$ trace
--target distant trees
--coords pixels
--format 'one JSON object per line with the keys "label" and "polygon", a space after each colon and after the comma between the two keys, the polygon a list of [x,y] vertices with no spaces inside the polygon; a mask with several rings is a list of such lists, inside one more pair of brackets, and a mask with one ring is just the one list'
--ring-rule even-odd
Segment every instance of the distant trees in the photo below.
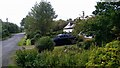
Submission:
{"label": "distant trees", "polygon": [[68,23],[65,21],[61,19],[60,20],[54,21],[53,20],[52,27],[52,31],[56,31],[63,30],[63,29]]}
{"label": "distant trees", "polygon": [[8,22],[3,22],[1,19],[0,21],[0,29],[1,27],[0,33],[1,39],[3,36],[3,38],[8,36],[12,33],[16,33],[19,32],[19,27],[15,24]]}

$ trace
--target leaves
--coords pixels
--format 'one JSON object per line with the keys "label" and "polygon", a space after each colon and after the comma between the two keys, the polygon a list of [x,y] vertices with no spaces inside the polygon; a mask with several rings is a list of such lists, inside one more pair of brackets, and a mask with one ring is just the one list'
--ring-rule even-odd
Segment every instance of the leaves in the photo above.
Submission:
{"label": "leaves", "polygon": [[42,32],[39,34],[43,35],[47,35],[45,34],[51,30],[51,28],[53,20],[54,19],[56,15],[55,16],[55,12],[52,7],[50,3],[49,2],[45,2],[43,1],[39,3],[37,3],[35,4],[33,8],[32,6],[31,12],[29,12],[29,14],[24,18],[23,19],[21,23],[21,25],[24,25],[27,35],[31,35],[30,36],[29,38],[33,38],[35,33],[34,32],[38,31]]}

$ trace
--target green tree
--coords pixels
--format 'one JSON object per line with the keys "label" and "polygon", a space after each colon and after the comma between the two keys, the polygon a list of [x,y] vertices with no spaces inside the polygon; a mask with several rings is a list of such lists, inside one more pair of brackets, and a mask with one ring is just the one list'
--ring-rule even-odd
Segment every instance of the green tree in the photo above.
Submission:
{"label": "green tree", "polygon": [[93,11],[93,14],[98,15],[105,15],[108,19],[109,24],[112,28],[111,29],[111,33],[115,35],[114,37],[115,39],[120,38],[120,19],[119,21],[120,15],[120,1],[116,2],[98,2],[96,6],[95,5],[96,9],[97,10]]}
{"label": "green tree", "polygon": [[118,38],[120,38],[120,19],[119,21],[120,15],[120,8],[118,7],[120,2],[114,2],[116,3],[112,2],[98,2],[96,6],[96,9],[97,10],[93,11],[94,12],[92,13],[96,15],[92,17],[85,20],[83,20],[78,23],[76,23],[75,31],[73,31],[77,33],[82,32],[80,33],[85,34],[89,36],[93,36],[95,40],[95,42],[97,42],[100,46],[102,43],[106,43]]}
{"label": "green tree", "polygon": [[31,13],[34,17],[38,25],[37,24],[38,30],[40,30],[42,35],[45,35],[46,33],[46,32],[50,31],[50,27],[52,22],[54,18],[56,18],[55,12],[52,7],[50,3],[46,2],[42,1],[44,2],[40,2],[39,4],[34,4],[36,5],[32,8],[32,12]]}
{"label": "green tree", "polygon": [[8,22],[3,22],[1,19],[0,25],[1,31],[0,29],[0,34],[2,37],[0,38],[4,37],[2,38],[9,36],[10,36],[11,33],[15,33],[19,32],[19,27],[15,24]]}
{"label": "green tree", "polygon": [[24,18],[23,19],[21,23],[22,26],[24,24],[25,29],[27,34],[32,36],[29,38],[33,38],[35,33],[37,32],[35,31],[39,31],[41,35],[47,35],[45,34],[51,30],[51,26],[53,21],[53,19],[57,17],[57,15],[55,15],[55,12],[52,7],[50,3],[49,2],[45,2],[43,1],[38,4],[37,2],[34,6],[34,8],[33,6],[30,13],[29,11],[29,14]]}
{"label": "green tree", "polygon": [[54,21],[52,25],[53,32],[54,31],[56,31],[63,30],[63,29],[67,24],[67,22],[61,19],[60,20]]}

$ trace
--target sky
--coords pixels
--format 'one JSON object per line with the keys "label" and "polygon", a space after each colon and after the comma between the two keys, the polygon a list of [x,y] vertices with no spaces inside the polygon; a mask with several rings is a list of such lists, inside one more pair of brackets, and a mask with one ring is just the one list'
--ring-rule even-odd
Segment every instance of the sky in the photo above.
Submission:
{"label": "sky", "polygon": [[[57,19],[61,19],[66,20],[70,18],[74,19],[81,16],[82,15],[82,11],[85,11],[85,15],[90,15],[93,13],[91,12],[95,10],[95,7],[93,7],[97,4],[95,3],[99,0],[46,0],[46,1],[51,3],[51,4],[54,9],[54,10],[58,16],[56,19],[59,20]],[[8,18],[8,21],[16,24],[19,26],[20,26],[20,23],[23,18],[27,16],[25,15],[29,14],[27,13],[30,12],[32,7],[34,6],[36,2],[38,3],[42,0],[0,0],[0,19],[2,19],[2,21],[6,21],[6,18]]]}

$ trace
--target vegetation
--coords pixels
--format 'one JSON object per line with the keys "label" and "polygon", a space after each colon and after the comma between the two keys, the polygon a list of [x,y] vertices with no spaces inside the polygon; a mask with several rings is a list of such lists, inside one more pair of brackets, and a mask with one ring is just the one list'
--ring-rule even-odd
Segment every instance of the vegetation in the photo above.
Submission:
{"label": "vegetation", "polygon": [[119,20],[120,16],[119,18],[120,14],[119,7],[118,7],[120,2],[98,2],[96,6],[96,10],[92,12],[94,13],[92,14],[95,14],[95,16],[93,16],[85,20],[81,20],[78,24],[77,22],[75,28],[73,32],[77,34],[82,33],[80,34],[84,34],[88,36],[93,36],[95,40],[96,44],[96,45],[100,45],[101,47],[102,43],[106,44],[106,43],[116,39],[119,39],[120,35],[119,32],[120,34],[119,30],[120,32],[120,22]]}
{"label": "vegetation", "polygon": [[18,42],[18,46],[22,46],[26,45],[26,37],[24,37]]}
{"label": "vegetation", "polygon": [[[104,47],[94,47],[92,50],[92,48],[89,50],[85,50],[74,45],[73,46],[69,46],[55,47],[56,48],[52,51],[43,51],[40,53],[37,52],[36,49],[30,50],[23,50],[17,51],[16,56],[16,61],[18,66],[22,67],[31,66],[31,67],[33,66],[37,67],[44,66],[50,66],[54,67],[59,66],[81,66],[86,67],[93,66],[93,67],[95,66],[106,67],[108,66],[118,68],[120,63],[120,57],[119,59],[120,53],[119,49],[120,49],[118,46],[120,46],[120,41],[114,41],[109,43]],[[112,43],[112,47],[111,45]],[[114,48],[113,46],[114,44]]]}
{"label": "vegetation", "polygon": [[40,40],[39,38],[35,44],[36,48],[38,48],[39,52],[44,51],[42,50],[47,50],[52,51],[54,49],[54,45],[55,45],[52,39],[48,36],[46,37],[41,37]]}
{"label": "vegetation", "polygon": [[52,19],[54,19],[58,16],[54,14],[56,13],[55,12],[50,3],[45,1],[41,1],[40,3],[36,3],[34,6],[33,8],[32,6],[31,12],[29,12],[27,16],[21,20],[21,27],[24,27],[25,31],[27,35],[27,39],[31,39],[31,44],[34,45],[37,40],[42,36],[48,36],[53,37],[60,33],[64,33],[62,31],[64,26],[65,27],[67,24],[67,22],[61,19],[56,21]]}
{"label": "vegetation", "polygon": [[[108,66],[117,68],[120,67],[120,57],[119,59],[120,53],[120,19],[119,21],[120,15],[120,6],[119,8],[120,1],[118,2],[98,2],[96,6],[95,5],[96,10],[94,11],[93,12],[94,16],[90,17],[85,18],[87,19],[82,19],[76,20],[76,24],[74,30],[72,34],[76,36],[77,43],[75,45],[71,46],[70,46],[54,47],[54,43],[50,37],[52,37],[57,34],[62,33],[62,28],[66,25],[65,21],[61,20],[55,21],[53,23],[53,20],[56,16],[50,3],[42,1],[40,4],[36,4],[33,8],[31,12],[23,19],[21,24],[24,26],[27,34],[27,45],[30,44],[30,38],[32,43],[31,44],[35,42],[35,45],[37,49],[29,50],[21,50],[17,51],[16,55],[16,59],[17,65],[21,67],[33,66],[37,67],[44,66],[58,67],[56,66],[78,66],[91,67],[89,66],[98,67],[108,67]],[[83,37],[85,36],[90,36],[94,37],[91,39],[87,39]],[[77,35],[80,34],[80,36]],[[38,52],[37,50],[38,48]]]}
{"label": "vegetation", "polygon": [[8,22],[3,22],[0,18],[0,29],[1,27],[0,34],[0,39],[4,39],[4,38],[9,36],[13,33],[18,33],[19,31],[19,27],[15,24]]}
{"label": "vegetation", "polygon": [[27,46],[31,45],[31,40],[29,39],[26,40],[26,44]]}
{"label": "vegetation", "polygon": [[23,51],[20,50],[16,52],[16,62],[18,66],[22,67],[26,68],[25,67],[29,66],[33,66],[35,64],[31,64],[35,61],[34,60],[36,57],[38,53],[37,52],[34,48],[33,50],[29,49],[31,50],[21,50]]}
{"label": "vegetation", "polygon": [[[22,67],[31,66],[31,67],[36,66],[34,67],[49,66],[53,67],[64,66],[81,66],[85,65],[85,63],[86,63],[88,59],[87,58],[88,57],[89,53],[87,51],[83,51],[75,46],[67,47],[63,46],[65,47],[63,47],[60,49],[56,49],[53,51],[44,51],[41,53],[37,53],[37,51],[29,50],[19,51],[18,50],[16,55],[17,59],[16,60],[18,65]],[[85,57],[86,57],[86,58],[82,58]],[[80,63],[83,62],[84,62],[84,63]],[[25,58],[26,57],[28,58]],[[23,59],[25,60],[22,60]]]}
{"label": "vegetation", "polygon": [[113,67],[117,68],[120,67],[120,57],[119,59],[120,53],[120,41],[115,41],[111,42],[105,45],[107,46],[98,48],[97,49],[96,51],[94,48],[90,56],[88,61],[90,61],[86,64],[89,68],[89,66],[95,66],[108,67],[109,66],[113,68]]}
{"label": "vegetation", "polygon": [[32,6],[31,12],[29,12],[29,14],[24,18],[23,19],[21,23],[22,26],[24,26],[26,33],[28,37],[26,37],[30,39],[34,37],[36,31],[39,31],[42,36],[45,36],[47,32],[50,32],[51,31],[50,27],[51,29],[51,25],[53,21],[53,19],[57,17],[57,15],[55,15],[55,12],[52,7],[50,3],[48,2],[43,1],[39,3],[37,3],[35,4],[33,8]]}

